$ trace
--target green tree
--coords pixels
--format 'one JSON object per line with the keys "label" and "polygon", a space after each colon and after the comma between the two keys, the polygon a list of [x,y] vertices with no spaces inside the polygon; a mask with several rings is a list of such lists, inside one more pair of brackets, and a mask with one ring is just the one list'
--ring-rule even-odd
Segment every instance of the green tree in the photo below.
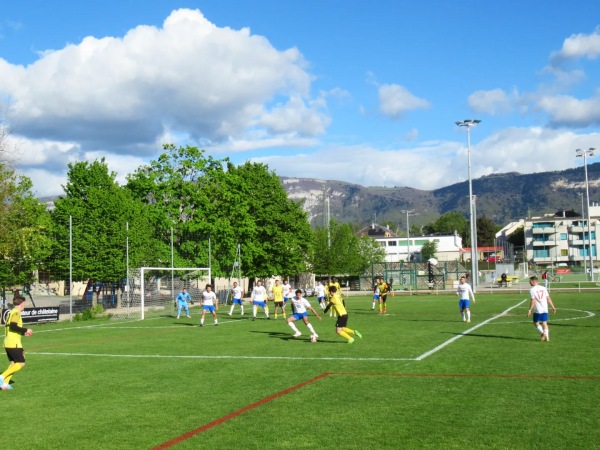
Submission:
{"label": "green tree", "polygon": [[496,237],[496,233],[501,228],[495,224],[492,220],[486,217],[478,217],[477,220],[477,240],[478,246],[494,246]]}
{"label": "green tree", "polygon": [[385,250],[373,239],[367,236],[359,237],[353,232],[351,226],[347,224],[340,224],[331,220],[329,229],[325,227],[318,227],[313,232],[314,252],[311,259],[312,270],[317,274],[326,275],[342,274],[357,275],[362,274],[373,262],[382,262],[385,258]]}
{"label": "green tree", "polygon": [[232,237],[234,224],[233,217],[229,217],[231,223],[223,223],[219,220],[228,209],[228,201],[222,188],[227,187],[223,166],[224,162],[204,156],[204,151],[191,146],[177,148],[171,143],[163,146],[165,152],[145,166],[140,167],[136,172],[128,177],[127,188],[134,197],[145,203],[148,207],[152,230],[156,239],[160,244],[159,258],[162,266],[171,266],[171,233],[173,231],[174,267],[204,267],[209,265],[209,239],[211,244],[213,272],[217,276],[225,274],[225,269],[222,265],[224,252],[228,257],[234,257],[237,242]]}
{"label": "green tree", "polygon": [[231,213],[229,217],[233,220],[242,244],[242,259],[247,276],[258,277],[280,274],[292,275],[306,270],[312,243],[310,225],[301,204],[289,199],[279,177],[264,164],[246,163],[240,166],[228,165],[227,176]]}
{"label": "green tree", "polygon": [[524,247],[525,245],[525,238],[524,227],[522,226],[515,230],[507,239],[509,243],[516,247]]}
{"label": "green tree", "polygon": [[118,281],[126,278],[126,243],[129,236],[129,258],[131,267],[155,264],[156,248],[149,225],[148,215],[145,205],[133,199],[129,191],[119,186],[115,180],[116,174],[109,171],[106,161],[102,159],[91,163],[85,162],[69,163],[68,168],[68,180],[64,189],[66,195],[56,200],[52,216],[55,237],[53,270],[58,273],[68,274],[69,266],[69,247],[70,217],[72,219],[73,267],[73,279],[82,280],[91,278],[102,281]]}
{"label": "green tree", "polygon": [[436,233],[452,234],[456,231],[463,239],[466,239],[469,233],[469,222],[463,215],[457,212],[448,212],[439,217],[433,224],[433,228]]}
{"label": "green tree", "polygon": [[421,257],[423,261],[427,261],[431,258],[434,258],[437,251],[437,242],[433,241],[429,241],[424,244],[423,245],[421,249]]}
{"label": "green tree", "polygon": [[128,178],[128,187],[135,196],[148,204],[158,239],[168,244],[170,230],[173,226],[176,239],[176,264],[203,266],[208,264],[208,239],[211,243],[211,260],[213,273],[218,276],[228,275],[235,258],[237,244],[241,244],[242,267],[247,277],[261,277],[276,274],[295,274],[304,270],[311,243],[310,227],[301,205],[289,199],[280,179],[263,164],[248,163],[236,167],[226,159],[218,160],[204,156],[204,151],[193,147],[177,147],[166,144],[164,154]]}
{"label": "green tree", "polygon": [[32,184],[29,178],[17,175],[15,171],[6,164],[0,164],[0,237],[0,284],[2,288],[34,282],[36,273],[41,261],[49,255],[51,247],[51,240],[49,234],[51,225],[49,213],[44,205],[39,203],[32,193]]}

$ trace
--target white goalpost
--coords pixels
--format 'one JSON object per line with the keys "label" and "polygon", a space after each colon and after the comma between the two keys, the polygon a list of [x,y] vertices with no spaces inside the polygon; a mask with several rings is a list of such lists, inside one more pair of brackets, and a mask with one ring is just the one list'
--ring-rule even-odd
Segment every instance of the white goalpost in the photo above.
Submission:
{"label": "white goalpost", "polygon": [[183,288],[187,289],[191,296],[193,301],[199,301],[200,294],[206,285],[211,279],[211,271],[210,267],[188,268],[156,267],[143,267],[132,270],[128,275],[126,291],[122,297],[120,308],[112,312],[111,316],[115,318],[124,318],[132,320],[143,320],[152,316],[170,315],[175,312],[175,300],[178,294]]}

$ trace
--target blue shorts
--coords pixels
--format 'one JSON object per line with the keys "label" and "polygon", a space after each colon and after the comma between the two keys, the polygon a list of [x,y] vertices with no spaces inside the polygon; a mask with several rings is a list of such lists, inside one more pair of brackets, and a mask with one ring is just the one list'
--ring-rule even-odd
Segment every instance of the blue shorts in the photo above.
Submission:
{"label": "blue shorts", "polygon": [[188,305],[187,301],[178,301],[178,307],[181,308],[188,309]]}
{"label": "blue shorts", "polygon": [[284,297],[284,302],[287,303],[290,299],[290,297]]}
{"label": "blue shorts", "polygon": [[541,322],[547,322],[548,320],[548,313],[533,313],[533,321],[534,323]]}
{"label": "blue shorts", "polygon": [[295,318],[295,320],[300,320],[305,317],[308,317],[308,313],[306,312],[302,313],[296,313],[291,316]]}
{"label": "blue shorts", "polygon": [[463,299],[459,300],[459,309],[463,309],[471,307],[470,306],[470,300],[466,299],[467,300]]}
{"label": "blue shorts", "polygon": [[266,306],[266,302],[264,301],[253,301],[253,305],[255,306],[259,306],[263,308],[267,307]]}
{"label": "blue shorts", "polygon": [[324,301],[325,299],[325,297],[323,296],[319,296],[318,298],[318,302],[320,303]]}
{"label": "blue shorts", "polygon": [[243,305],[243,300],[240,298],[241,299],[233,298],[232,303],[235,304]]}
{"label": "blue shorts", "polygon": [[373,300],[379,300],[380,296],[379,294],[374,294],[373,296]]}
{"label": "blue shorts", "polygon": [[207,311],[213,313],[214,313],[215,309],[215,306],[213,305],[202,305],[202,307],[203,311]]}

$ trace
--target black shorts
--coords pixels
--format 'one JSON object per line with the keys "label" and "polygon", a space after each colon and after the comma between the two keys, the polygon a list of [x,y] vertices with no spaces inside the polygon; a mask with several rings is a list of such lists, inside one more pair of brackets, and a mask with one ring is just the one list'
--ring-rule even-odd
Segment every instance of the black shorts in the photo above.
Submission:
{"label": "black shorts", "polygon": [[348,314],[344,314],[346,315],[339,316],[337,319],[336,326],[338,328],[342,328],[347,326],[348,320]]}
{"label": "black shorts", "polygon": [[384,303],[385,303],[387,299],[387,295],[389,294],[385,293],[387,294],[382,294],[380,297],[381,301]]}
{"label": "black shorts", "polygon": [[12,362],[19,363],[25,363],[25,358],[24,349],[22,348],[5,348],[5,350],[9,360]]}
{"label": "black shorts", "polygon": [[284,302],[282,301],[275,301],[274,303],[274,307],[279,307],[283,308],[284,306]]}

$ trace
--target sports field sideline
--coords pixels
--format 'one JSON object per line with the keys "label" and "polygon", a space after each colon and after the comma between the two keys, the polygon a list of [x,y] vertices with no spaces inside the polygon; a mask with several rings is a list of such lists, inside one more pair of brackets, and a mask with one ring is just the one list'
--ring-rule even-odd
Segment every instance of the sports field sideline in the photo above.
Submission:
{"label": "sports field sideline", "polygon": [[15,379],[14,390],[1,393],[4,411],[26,405],[16,425],[30,448],[341,448],[594,448],[600,445],[600,376],[597,292],[553,294],[558,311],[551,319],[552,341],[543,343],[527,315],[528,299],[521,293],[480,294],[472,308],[472,323],[462,323],[454,295],[416,295],[390,298],[387,316],[376,315],[367,296],[349,298],[350,327],[360,330],[365,338],[350,345],[334,333],[334,318],[310,319],[321,339],[316,343],[308,342],[308,330],[300,323],[301,338],[294,339],[282,319],[249,321],[249,315],[228,317],[228,308],[220,308],[218,328],[207,318],[205,328],[198,327],[199,308],[192,308],[192,319],[176,319],[170,315],[138,322],[95,321],[36,325],[33,337],[24,339],[28,364]]}

